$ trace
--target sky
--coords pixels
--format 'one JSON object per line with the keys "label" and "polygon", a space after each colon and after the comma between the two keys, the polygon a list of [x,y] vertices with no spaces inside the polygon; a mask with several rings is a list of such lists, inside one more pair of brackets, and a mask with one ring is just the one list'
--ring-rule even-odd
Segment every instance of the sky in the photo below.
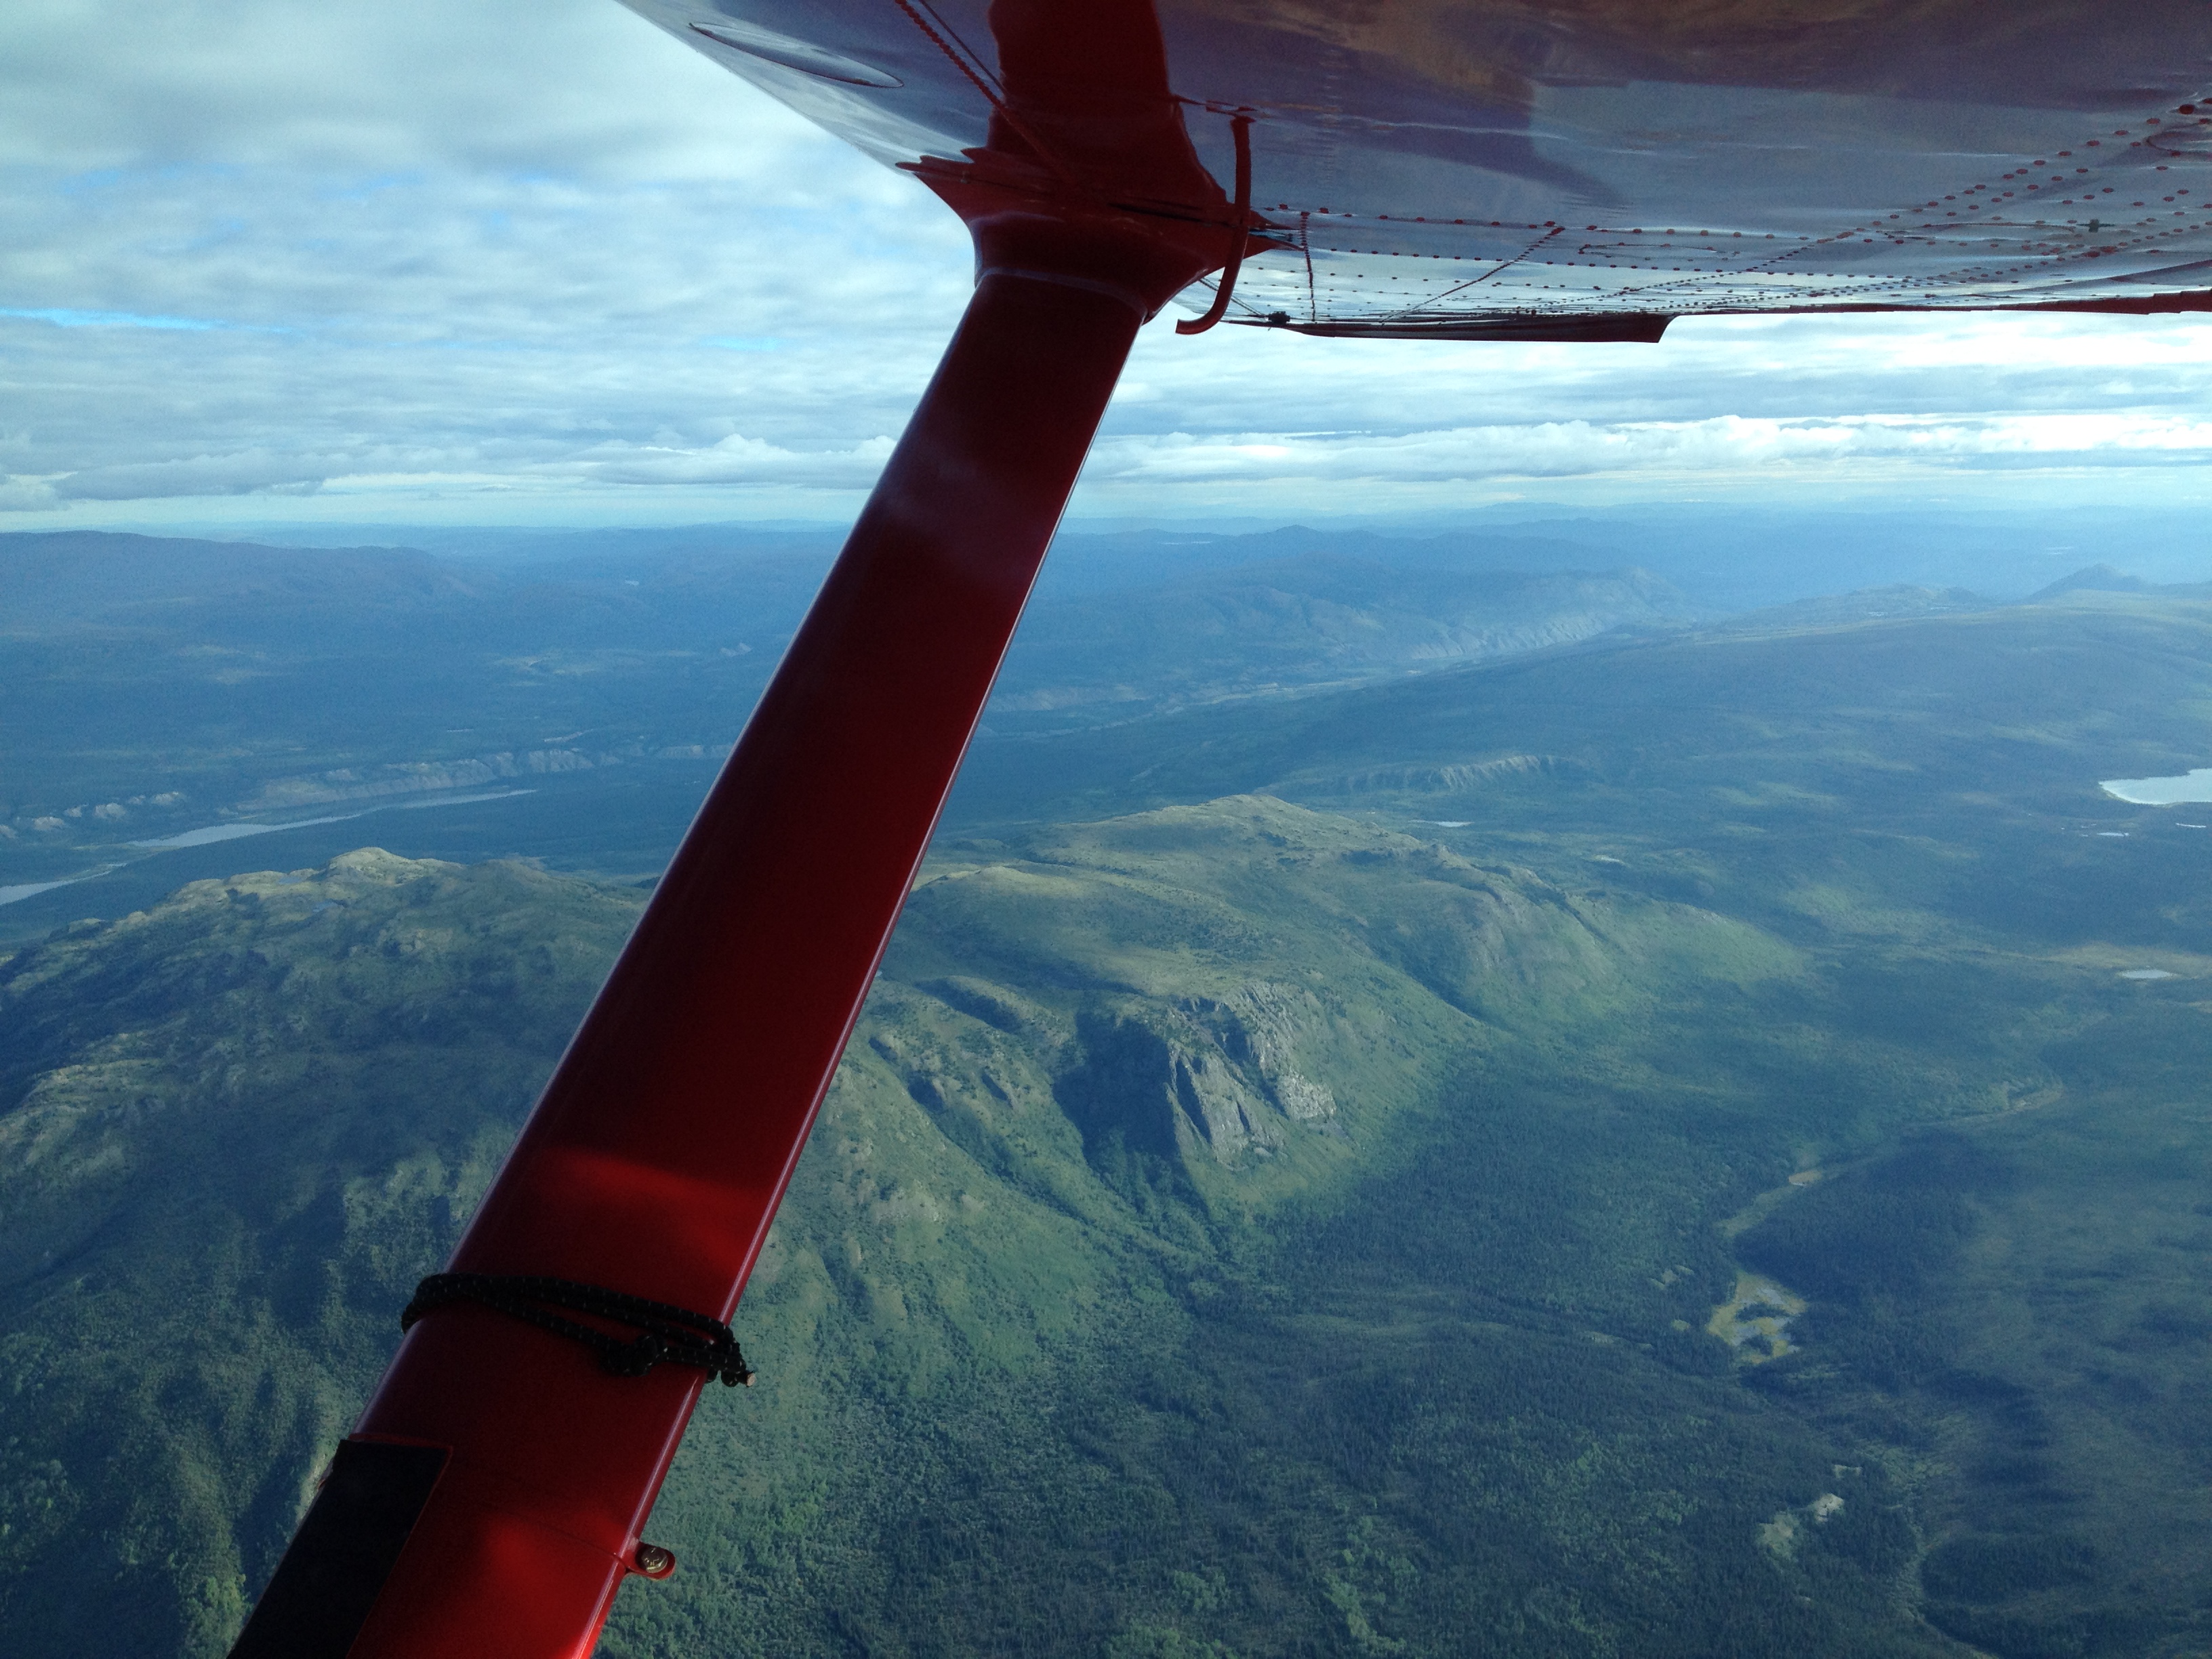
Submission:
{"label": "sky", "polygon": [[[12,0],[0,14],[0,528],[211,528],[277,521],[521,526],[843,521],[857,510],[960,313],[971,274],[965,232],[919,184],[862,158],[609,0]],[[1321,341],[1235,328],[1178,337],[1168,313],[1142,333],[1071,512],[1077,522],[1435,521],[1504,505],[1721,501],[1766,505],[2193,506],[2212,496],[2212,320],[1991,317],[1685,320],[1656,347]]]}

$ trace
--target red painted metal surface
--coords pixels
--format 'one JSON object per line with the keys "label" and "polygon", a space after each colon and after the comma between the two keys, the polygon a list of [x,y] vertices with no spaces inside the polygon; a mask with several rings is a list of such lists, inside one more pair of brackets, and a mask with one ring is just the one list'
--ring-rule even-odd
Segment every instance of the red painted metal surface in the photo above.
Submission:
{"label": "red painted metal surface", "polygon": [[[457,1271],[565,1276],[726,1316],[734,1307],[826,1088],[1139,318],[1129,300],[1039,276],[987,274],[939,371],[846,550],[624,953],[453,1260]],[[700,1372],[665,1366],[638,1380],[611,1377],[580,1346],[472,1305],[426,1317],[408,1336],[357,1432],[453,1447],[454,1455],[354,1650],[357,1656],[580,1656],[592,1647],[701,1388]]]}
{"label": "red painted metal surface", "polygon": [[1237,228],[1231,236],[1227,260],[1216,278],[1214,297],[1200,318],[1179,321],[1176,325],[1176,334],[1188,337],[1208,331],[1222,320],[1231,302],[1250,238],[1251,159],[1249,137],[1252,118],[1241,113],[1232,118],[1231,126],[1235,157],[1232,216]]}
{"label": "red painted metal surface", "polygon": [[[1147,4],[1105,0],[1066,27],[1020,8],[1006,27],[992,143],[924,173],[975,234],[978,288],[946,356],[826,583],[670,869],[450,1264],[458,1272],[562,1277],[728,1318],[763,1244],[1136,330],[1175,293],[1222,259],[1233,224],[1226,200],[1184,137]],[[410,1330],[356,1429],[356,1438],[450,1449],[450,1456],[349,1650],[356,1659],[579,1659],[592,1650],[623,1577],[643,1569],[639,1536],[703,1384],[701,1372],[665,1365],[638,1379],[609,1376],[584,1346],[472,1304],[427,1316]]]}

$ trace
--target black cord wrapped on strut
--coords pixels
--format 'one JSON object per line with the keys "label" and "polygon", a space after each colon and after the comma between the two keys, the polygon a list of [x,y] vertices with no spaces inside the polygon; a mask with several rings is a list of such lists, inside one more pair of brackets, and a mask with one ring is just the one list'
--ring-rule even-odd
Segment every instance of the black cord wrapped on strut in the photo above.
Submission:
{"label": "black cord wrapped on strut", "polygon": [[[756,1374],[747,1364],[729,1325],[690,1310],[601,1287],[555,1278],[446,1273],[423,1278],[399,1319],[404,1331],[430,1312],[463,1302],[473,1302],[586,1346],[599,1354],[603,1369],[617,1376],[642,1376],[660,1363],[696,1366],[720,1377],[726,1386],[752,1386]],[[629,1340],[562,1316],[556,1309],[631,1327],[640,1334]]]}

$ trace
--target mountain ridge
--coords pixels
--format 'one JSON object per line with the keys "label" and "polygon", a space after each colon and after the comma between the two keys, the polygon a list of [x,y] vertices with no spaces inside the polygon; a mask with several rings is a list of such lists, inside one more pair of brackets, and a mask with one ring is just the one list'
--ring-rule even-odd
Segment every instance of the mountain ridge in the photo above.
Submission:
{"label": "mountain ridge", "polygon": [[[1328,1395],[1296,1406],[1297,1441],[1265,1427],[1272,1374],[1310,1295],[1370,1350],[1424,1297],[1475,1296],[1486,1316],[1418,1340],[1488,1345],[1482,1376],[1532,1361],[1609,1399],[1615,1435],[1648,1395],[1732,1389],[1725,1363],[1638,1358],[1726,1276],[1693,1218],[1741,1179],[1698,1157],[1639,1180],[1611,1231],[1620,1261],[1554,1228],[1534,1185],[1474,1230],[1516,1285],[1401,1286],[1360,1314],[1356,1232],[1284,1281],[1272,1263],[1439,1134],[1495,1133],[1459,1113],[1468,1066],[1510,1101],[1563,1031],[1615,1030],[1569,1078],[1543,1060],[1552,1105],[1511,1106],[1513,1121],[1583,1120],[1620,1062],[1599,1057],[1692,983],[1734,997],[1802,972],[1789,949],[1663,902],[1577,895],[1424,842],[1266,800],[1238,799],[1046,834],[1020,848],[944,848],[915,899],[740,1316],[763,1386],[702,1413],[654,1523],[696,1575],[674,1595],[624,1592],[607,1651],[836,1651],[838,1620],[857,1617],[922,1652],[1001,1646],[1151,1653],[1201,1640],[1252,1653],[1340,1640],[1346,1627],[1462,1653],[1466,1592],[1422,1512],[1453,1516],[1464,1549],[1495,1553],[1492,1527],[1459,1498],[1382,1503],[1319,1451],[1365,1409]],[[42,1429],[4,1450],[1,1581],[10,1626],[33,1651],[219,1651],[374,1366],[414,1275],[438,1264],[601,958],[634,913],[638,896],[514,866],[437,866],[364,851],[319,871],[197,884],[145,915],[65,933],[0,963],[15,1141],[0,1198],[16,1238],[0,1371]],[[1753,1542],[1754,1510],[1824,1456],[1778,1418],[1729,1456],[1762,1469],[1745,1492],[1697,1478],[1699,1549],[1667,1542],[1672,1589],[1580,1565],[1568,1538],[1499,1556],[1487,1597],[1536,1595],[1565,1573],[1607,1623],[1681,1622],[1686,1654],[1711,1626],[1691,1586],[1724,1582],[1741,1617],[1810,1634]],[[1922,1651],[1881,1613],[1891,1567],[1880,1528],[1830,1563],[1859,1636]],[[1494,1500],[1521,1514],[1577,1443],[1559,1422],[1496,1469]],[[1657,1516],[1682,1444],[1651,1468],[1620,1470],[1620,1500]],[[1226,1469],[1273,1515],[1278,1542],[1251,1537],[1246,1509],[1182,1467]],[[121,1567],[111,1650],[82,1628],[83,1595]],[[829,1477],[840,1497],[805,1522],[773,1519]],[[809,1550],[853,1563],[811,1588],[793,1575]],[[1645,1285],[1674,1260],[1703,1263],[1668,1296]],[[114,1362],[124,1340],[162,1357],[127,1381]],[[1045,1522],[1025,1544],[1006,1529],[1042,1502]],[[155,1095],[144,1067],[161,1055],[172,1082]]]}

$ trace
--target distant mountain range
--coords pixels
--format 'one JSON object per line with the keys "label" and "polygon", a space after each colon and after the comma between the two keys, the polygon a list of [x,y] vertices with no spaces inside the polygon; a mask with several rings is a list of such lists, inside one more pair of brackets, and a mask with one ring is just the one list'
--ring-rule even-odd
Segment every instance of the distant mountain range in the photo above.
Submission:
{"label": "distant mountain range", "polygon": [[[464,835],[410,842],[422,850],[472,859],[528,843],[569,869],[614,851],[597,822],[603,809],[633,825],[614,868],[641,874],[664,860],[802,614],[837,543],[832,532],[708,529],[437,538],[438,552],[372,546],[300,548],[82,532],[0,536],[0,672],[11,693],[0,715],[0,938],[36,933],[79,902],[130,907],[167,890],[161,873],[137,868],[150,843],[487,791],[555,790],[532,811],[580,825],[577,834],[519,842],[479,813]],[[1063,537],[988,710],[973,773],[1059,764],[1025,743],[1243,699],[1269,701],[1704,629],[1749,633],[1969,610],[1989,603],[1966,589],[1894,585],[1727,616],[1591,539],[1459,532],[1413,538],[1292,527],[1246,534],[1144,532]],[[2038,594],[2124,591],[2132,579],[2099,565]],[[292,856],[325,858],[346,843],[325,836]],[[1654,550],[1693,576],[1681,546]]]}
{"label": "distant mountain range", "polygon": [[[0,884],[60,878],[125,846],[232,817],[658,759],[714,759],[732,742],[816,588],[835,544],[818,535],[760,536],[717,549],[687,542],[520,562],[460,559],[394,548],[301,549],[69,532],[0,537],[0,677],[12,690],[0,737]],[[1012,653],[988,724],[1007,732],[1067,729],[1227,697],[1347,683],[1526,652],[1623,628],[1662,627],[1692,613],[1666,584],[1641,572],[1529,574],[1389,565],[1313,550],[1267,563],[1197,568],[1164,581],[1041,597]]]}

